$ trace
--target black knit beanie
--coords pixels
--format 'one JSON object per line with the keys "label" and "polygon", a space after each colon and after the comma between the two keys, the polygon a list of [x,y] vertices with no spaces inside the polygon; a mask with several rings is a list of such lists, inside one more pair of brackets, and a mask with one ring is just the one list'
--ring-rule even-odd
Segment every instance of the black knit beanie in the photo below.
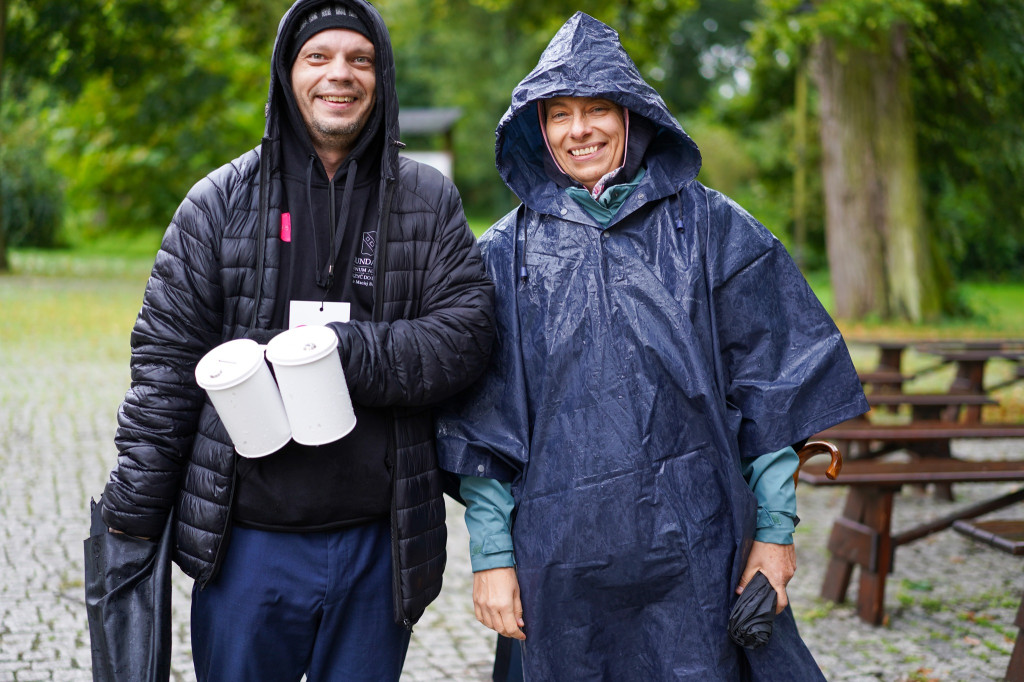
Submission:
{"label": "black knit beanie", "polygon": [[357,31],[373,43],[373,39],[368,28],[355,12],[341,4],[329,4],[315,9],[299,22],[298,29],[290,44],[287,65],[293,64],[302,46],[313,36],[322,31],[332,29],[344,29]]}

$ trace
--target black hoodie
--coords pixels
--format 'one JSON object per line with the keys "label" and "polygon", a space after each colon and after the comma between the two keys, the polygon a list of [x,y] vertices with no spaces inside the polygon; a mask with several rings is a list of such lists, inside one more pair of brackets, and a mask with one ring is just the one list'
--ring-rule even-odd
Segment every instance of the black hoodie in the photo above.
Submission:
{"label": "black hoodie", "polygon": [[[290,236],[283,232],[280,247],[279,296],[276,302],[273,327],[289,327],[288,307],[292,300],[346,302],[350,304],[350,320],[371,320],[374,297],[374,246],[379,201],[378,193],[383,145],[382,104],[380,98],[355,145],[333,177],[329,180],[299,111],[291,86],[291,63],[284,63],[291,50],[280,50],[274,65],[279,86],[273,95],[282,114],[280,156],[284,195],[284,211],[290,220]],[[386,457],[386,411],[355,404],[357,424],[354,430],[339,441],[319,446],[304,446],[292,441],[274,454],[260,459],[242,459],[238,466],[238,489],[232,517],[238,524],[270,530],[305,531],[330,530],[388,517],[390,506],[390,469]]]}

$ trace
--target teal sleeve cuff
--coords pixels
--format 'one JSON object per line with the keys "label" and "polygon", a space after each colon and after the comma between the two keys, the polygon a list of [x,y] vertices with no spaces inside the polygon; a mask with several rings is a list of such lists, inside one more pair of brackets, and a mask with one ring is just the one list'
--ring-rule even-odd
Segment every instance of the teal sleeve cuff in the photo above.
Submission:
{"label": "teal sleeve cuff", "polygon": [[781,512],[770,512],[762,507],[758,507],[755,540],[761,542],[774,544],[787,545],[793,543],[793,535],[798,519]]}
{"label": "teal sleeve cuff", "polygon": [[511,484],[484,477],[460,476],[460,493],[466,504],[465,521],[470,537],[470,557],[473,572],[494,568],[511,567],[515,565],[510,525],[511,514],[514,507],[514,500],[511,494]]}
{"label": "teal sleeve cuff", "polygon": [[743,462],[743,474],[758,502],[758,507],[755,540],[777,544],[791,544],[793,533],[798,522],[794,476],[799,464],[799,458],[791,446]]}

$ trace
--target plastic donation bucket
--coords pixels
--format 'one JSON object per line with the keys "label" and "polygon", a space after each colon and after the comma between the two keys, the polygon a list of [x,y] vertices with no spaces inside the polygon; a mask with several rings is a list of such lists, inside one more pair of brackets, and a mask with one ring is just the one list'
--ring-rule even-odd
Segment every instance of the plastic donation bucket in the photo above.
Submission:
{"label": "plastic donation bucket", "polygon": [[324,326],[313,325],[294,328],[277,335],[268,343],[266,355],[273,367],[295,441],[305,445],[319,445],[335,441],[347,435],[356,426],[356,419],[337,348],[338,340],[334,330]]}
{"label": "plastic donation bucket", "polygon": [[270,369],[265,360],[264,347],[249,339],[238,339],[221,344],[210,351],[197,364],[195,372],[197,382],[207,393],[239,454],[246,457],[262,457],[277,451],[291,439],[291,430],[285,409]]}

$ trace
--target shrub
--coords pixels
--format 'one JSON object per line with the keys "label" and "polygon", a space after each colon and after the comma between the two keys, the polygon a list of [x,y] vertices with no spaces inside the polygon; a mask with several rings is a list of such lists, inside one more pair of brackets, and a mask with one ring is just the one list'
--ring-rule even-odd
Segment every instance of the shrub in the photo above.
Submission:
{"label": "shrub", "polygon": [[0,229],[4,231],[8,247],[26,247],[45,248],[57,246],[62,219],[64,202],[61,177],[44,163],[41,148],[0,148]]}

